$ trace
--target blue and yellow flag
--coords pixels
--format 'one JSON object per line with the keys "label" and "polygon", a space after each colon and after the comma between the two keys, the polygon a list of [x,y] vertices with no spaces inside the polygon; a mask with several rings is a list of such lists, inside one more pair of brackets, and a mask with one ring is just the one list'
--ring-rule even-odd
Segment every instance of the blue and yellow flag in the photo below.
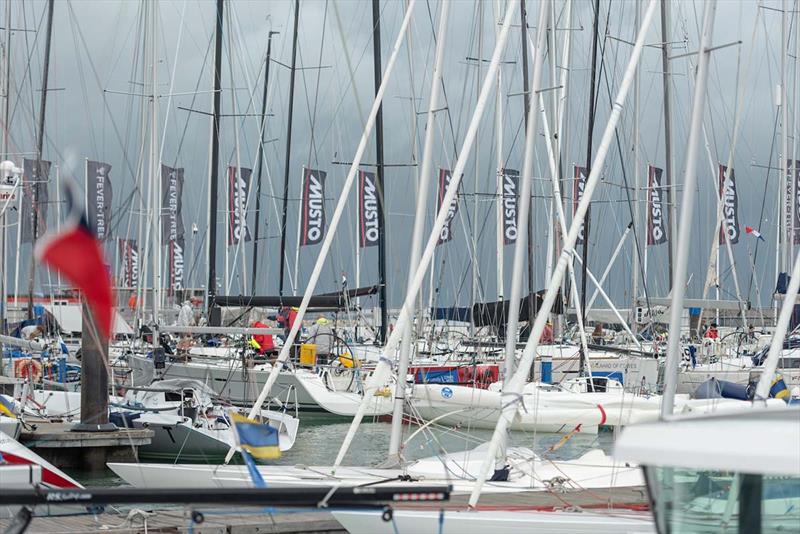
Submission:
{"label": "blue and yellow flag", "polygon": [[230,413],[238,446],[242,449],[250,453],[254,458],[263,460],[280,459],[281,452],[279,446],[279,434],[278,430],[266,424],[260,423],[241,414],[234,412]]}
{"label": "blue and yellow flag", "polygon": [[776,374],[769,391],[770,397],[783,400],[788,403],[790,399],[790,393],[787,387],[783,377],[781,374]]}
{"label": "blue and yellow flag", "polygon": [[4,415],[11,418],[18,418],[14,412],[15,408],[14,402],[1,395],[0,396],[0,415]]}

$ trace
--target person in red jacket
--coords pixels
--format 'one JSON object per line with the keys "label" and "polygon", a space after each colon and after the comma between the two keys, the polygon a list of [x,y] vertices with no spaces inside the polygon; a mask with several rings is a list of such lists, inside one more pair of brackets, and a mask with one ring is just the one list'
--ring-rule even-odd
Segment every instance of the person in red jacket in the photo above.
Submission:
{"label": "person in red jacket", "polygon": [[[252,338],[257,346],[258,353],[262,355],[274,352],[275,348],[272,334],[255,334]],[[254,321],[251,326],[253,328],[267,328],[269,326],[259,321]]]}
{"label": "person in red jacket", "polygon": [[708,339],[718,339],[719,337],[719,332],[718,332],[716,323],[712,323],[710,327],[706,330],[705,335],[704,337]]}

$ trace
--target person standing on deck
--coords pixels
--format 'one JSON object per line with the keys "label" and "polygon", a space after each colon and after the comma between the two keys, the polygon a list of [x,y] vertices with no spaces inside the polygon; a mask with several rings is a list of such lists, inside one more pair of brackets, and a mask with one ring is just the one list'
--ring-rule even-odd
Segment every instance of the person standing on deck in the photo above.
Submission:
{"label": "person standing on deck", "polygon": [[308,332],[307,342],[314,344],[317,348],[317,356],[321,359],[323,363],[329,363],[334,340],[334,333],[327,318],[321,316],[311,327]]}
{"label": "person standing on deck", "polygon": [[185,327],[192,326],[194,323],[194,312],[190,300],[183,301],[183,303],[178,315],[176,326]]}

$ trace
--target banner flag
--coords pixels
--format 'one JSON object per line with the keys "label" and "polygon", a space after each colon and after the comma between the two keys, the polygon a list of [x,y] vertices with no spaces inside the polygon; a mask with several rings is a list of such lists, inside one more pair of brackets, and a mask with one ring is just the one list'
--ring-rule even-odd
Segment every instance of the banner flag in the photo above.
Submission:
{"label": "banner flag", "polygon": [[[448,242],[452,239],[452,223],[458,211],[458,195],[456,195],[447,210],[447,218],[438,238],[437,246]],[[439,173],[438,193],[437,202],[437,215],[442,208],[443,201],[451,182],[451,170],[440,168]]]}
{"label": "banner flag", "polygon": [[375,173],[359,170],[359,246],[362,248],[375,246],[379,244],[380,226],[378,203],[378,194],[375,182]]}
{"label": "banner flag", "polygon": [[303,168],[304,174],[302,196],[300,246],[316,245],[322,242],[325,234],[325,205],[324,200],[326,172],[307,168]]}
{"label": "banner flag", "polygon": [[[573,192],[573,218],[579,203],[583,196],[587,179],[587,170],[585,167],[575,166],[574,169]],[[584,222],[582,221],[576,244],[581,246],[584,242],[585,228]]]}
{"label": "banner flag", "polygon": [[136,288],[138,285],[139,265],[138,250],[136,240],[124,239],[118,239],[119,255],[121,266],[121,275],[120,286],[126,288]]}
{"label": "banner flag", "polygon": [[725,165],[719,164],[719,189],[720,199],[723,203],[722,213],[725,224],[720,227],[719,244],[723,246],[726,242],[725,236],[723,232],[727,230],[728,235],[731,245],[738,244],[740,233],[738,214],[738,196],[735,179],[734,168],[726,173],[728,169]]}
{"label": "banner flag", "polygon": [[111,210],[113,198],[113,191],[110,178],[111,164],[90,160],[86,160],[86,179],[87,215],[89,223],[95,228],[98,241],[103,241],[110,237]]}
{"label": "banner flag", "polygon": [[511,169],[503,169],[503,185],[502,196],[503,208],[502,212],[503,216],[503,235],[504,245],[514,244],[517,240],[518,230],[518,206],[519,184],[519,172]]}
{"label": "banner flag", "polygon": [[172,295],[184,289],[184,262],[185,242],[183,236],[169,242],[169,247],[168,251],[169,263],[168,293]]}
{"label": "banner flag", "polygon": [[231,165],[228,169],[228,190],[229,194],[228,213],[228,246],[237,244],[241,241],[247,242],[251,241],[251,237],[246,219],[246,207],[252,170],[245,168],[240,168],[239,176],[237,177],[237,168]]}
{"label": "banner flag", "polygon": [[45,234],[47,229],[48,185],[51,162],[42,160],[40,172],[36,172],[37,160],[23,159],[22,200],[20,219],[21,243],[32,243],[34,239],[34,219],[37,229],[35,233],[37,238]]}
{"label": "banner flag", "polygon": [[666,210],[664,209],[665,189],[662,183],[663,170],[652,165],[648,165],[647,208],[647,246],[664,244],[668,241],[665,218]]}
{"label": "banner flag", "polygon": [[172,168],[162,164],[161,167],[161,185],[162,197],[161,218],[162,246],[167,246],[170,242],[183,237],[185,232],[182,216],[182,195],[184,184],[184,168]]}

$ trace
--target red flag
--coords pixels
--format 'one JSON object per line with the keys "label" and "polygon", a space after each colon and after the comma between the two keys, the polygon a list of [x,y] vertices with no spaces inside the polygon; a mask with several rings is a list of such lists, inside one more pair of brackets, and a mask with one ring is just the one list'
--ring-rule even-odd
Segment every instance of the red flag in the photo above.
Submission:
{"label": "red flag", "polygon": [[113,312],[113,300],[110,276],[104,260],[102,249],[94,231],[90,228],[83,214],[83,208],[76,200],[81,198],[76,186],[73,182],[67,182],[66,199],[68,214],[60,232],[46,235],[37,241],[35,249],[36,259],[62,274],[81,291],[92,313],[100,335],[108,339],[111,333]]}

